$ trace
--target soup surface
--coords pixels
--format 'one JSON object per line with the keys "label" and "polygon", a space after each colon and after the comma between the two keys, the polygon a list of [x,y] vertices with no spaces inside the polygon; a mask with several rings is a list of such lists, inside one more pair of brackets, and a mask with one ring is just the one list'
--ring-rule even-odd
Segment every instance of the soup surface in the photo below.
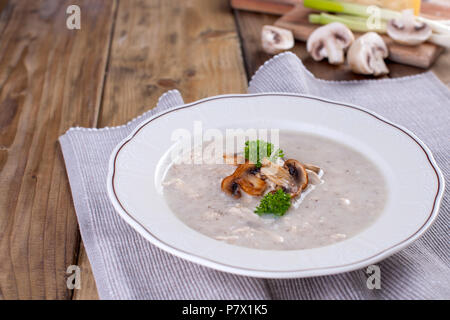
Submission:
{"label": "soup surface", "polygon": [[328,245],[351,237],[365,229],[375,221],[382,211],[387,200],[387,193],[384,178],[376,166],[367,158],[356,150],[332,140],[314,135],[285,131],[280,133],[280,146],[283,150],[286,159],[292,158],[304,163],[311,163],[323,169],[322,183],[314,186],[299,205],[291,207],[283,217],[259,216],[253,212],[259,204],[261,197],[253,197],[243,193],[241,199],[236,199],[224,193],[221,189],[221,182],[223,178],[232,174],[237,167],[227,164],[171,164],[162,182],[164,196],[171,210],[188,226],[209,237],[235,245],[261,249],[286,250],[305,249]]}

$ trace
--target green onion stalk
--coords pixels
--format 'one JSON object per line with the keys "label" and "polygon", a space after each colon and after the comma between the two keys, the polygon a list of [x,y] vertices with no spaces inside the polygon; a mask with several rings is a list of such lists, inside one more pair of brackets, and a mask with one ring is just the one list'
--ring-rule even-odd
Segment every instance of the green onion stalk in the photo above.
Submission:
{"label": "green onion stalk", "polygon": [[[303,0],[304,7],[321,11],[325,11],[335,13],[339,13],[358,16],[363,17],[369,17],[373,14],[372,7],[373,6],[369,6],[357,4],[338,1],[322,0]],[[381,19],[388,20],[400,17],[401,13],[397,11],[387,9],[379,8],[379,16]]]}
{"label": "green onion stalk", "polygon": [[[308,8],[324,12],[317,14],[309,14],[309,23],[325,25],[334,22],[338,22],[342,23],[354,31],[359,32],[365,32],[374,31],[380,33],[386,33],[387,21],[401,17],[403,13],[396,11],[382,8],[378,8],[379,11],[375,12],[372,6],[368,6],[334,0],[304,0],[304,6]],[[447,21],[437,21],[418,16],[415,20],[427,23],[431,28],[433,33],[428,41],[444,47],[450,48],[450,25],[447,25]],[[369,23],[372,17],[379,18],[379,23]]]}
{"label": "green onion stalk", "polygon": [[338,22],[342,23],[352,30],[358,32],[367,32],[372,31],[380,33],[386,33],[386,22],[380,22],[380,26],[369,27],[368,22],[367,24],[367,19],[353,16],[343,15],[333,15],[325,13],[319,14],[309,14],[309,22],[315,24],[319,24],[323,25],[328,24],[334,22]]}

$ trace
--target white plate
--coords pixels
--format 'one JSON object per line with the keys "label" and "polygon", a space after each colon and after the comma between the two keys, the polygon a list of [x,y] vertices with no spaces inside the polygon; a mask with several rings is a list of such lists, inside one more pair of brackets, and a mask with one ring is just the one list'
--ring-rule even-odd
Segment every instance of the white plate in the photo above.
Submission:
{"label": "white plate", "polygon": [[[111,156],[107,186],[110,200],[123,219],[153,244],[179,257],[219,270],[250,276],[274,278],[286,278],[324,275],[354,270],[375,263],[412,243],[428,229],[437,215],[444,189],[444,179],[429,149],[412,133],[363,108],[328,101],[314,97],[289,94],[257,94],[253,95],[229,95],[213,97],[182,106],[151,118],[138,126],[130,136],[118,145]],[[160,181],[168,164],[166,155],[173,142],[170,135],[177,128],[192,129],[195,120],[202,120],[204,128],[275,128],[315,133],[341,142],[359,150],[375,162],[385,175],[389,195],[387,204],[381,216],[368,228],[354,237],[332,245],[312,249],[284,251],[251,249],[232,245],[207,237],[188,227],[175,216],[168,207],[161,193]]]}

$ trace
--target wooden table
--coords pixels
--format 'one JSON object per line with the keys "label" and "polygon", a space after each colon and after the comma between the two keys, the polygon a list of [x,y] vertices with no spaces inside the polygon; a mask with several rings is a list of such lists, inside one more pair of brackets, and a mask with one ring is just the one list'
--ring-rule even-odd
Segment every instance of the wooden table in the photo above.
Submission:
{"label": "wooden table", "polygon": [[[72,126],[99,127],[119,125],[153,107],[161,94],[169,89],[178,88],[187,102],[213,95],[229,93],[246,93],[248,78],[269,56],[261,51],[259,41],[261,25],[273,23],[277,17],[247,12],[232,12],[226,0],[191,0],[187,1],[163,0],[79,0],[75,1],[55,0],[40,1],[28,0],[0,0],[0,74],[0,299],[96,299],[98,296],[88,260],[81,241],[62,156],[57,138]],[[297,43],[293,50],[317,77],[336,80],[362,78],[349,73],[344,67],[333,67],[324,62],[317,63],[307,56],[304,43]],[[67,30],[66,25],[66,9],[71,3],[81,6],[81,30]],[[68,290],[66,284],[66,268],[73,264],[81,266],[81,290]],[[450,55],[447,51],[434,66],[433,71],[450,87]],[[391,78],[424,72],[419,69],[390,63]]]}

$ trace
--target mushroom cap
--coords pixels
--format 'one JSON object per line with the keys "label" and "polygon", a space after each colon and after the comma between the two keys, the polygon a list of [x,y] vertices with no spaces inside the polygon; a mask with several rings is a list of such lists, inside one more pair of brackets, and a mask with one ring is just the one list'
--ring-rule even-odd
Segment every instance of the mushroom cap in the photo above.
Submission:
{"label": "mushroom cap", "polygon": [[237,199],[241,198],[242,193],[241,195],[239,184],[236,182],[236,178],[232,175],[228,176],[223,179],[221,185],[221,189],[227,194]]}
{"label": "mushroom cap", "polygon": [[341,23],[337,22],[334,22],[318,28],[312,32],[307,41],[307,50],[315,61],[319,61],[327,57],[330,64],[340,64],[344,63],[344,51],[354,42],[354,35],[348,27]]}
{"label": "mushroom cap", "polygon": [[368,32],[357,39],[351,46],[347,54],[348,62],[353,72],[367,75],[372,74],[376,76],[389,73],[389,71],[383,59],[387,58],[389,53],[388,49],[383,39],[375,32]]}
{"label": "mushroom cap", "polygon": [[282,51],[290,49],[294,46],[294,39],[292,31],[285,29],[269,25],[265,25],[262,29],[261,36],[262,47],[265,52],[271,54],[276,54]]}
{"label": "mushroom cap", "polygon": [[404,10],[401,17],[396,19],[392,19],[388,21],[387,28],[387,33],[395,42],[406,45],[417,45],[422,43],[429,39],[432,33],[432,29],[429,25],[422,21],[417,21],[414,16],[413,12],[410,10]]}
{"label": "mushroom cap", "polygon": [[227,194],[232,196],[235,198],[240,198],[241,194],[240,189],[241,189],[248,194],[254,196],[259,196],[263,194],[266,188],[266,184],[264,180],[257,176],[259,170],[255,164],[245,163],[238,166],[233,174],[223,179],[221,185],[222,190]]}

